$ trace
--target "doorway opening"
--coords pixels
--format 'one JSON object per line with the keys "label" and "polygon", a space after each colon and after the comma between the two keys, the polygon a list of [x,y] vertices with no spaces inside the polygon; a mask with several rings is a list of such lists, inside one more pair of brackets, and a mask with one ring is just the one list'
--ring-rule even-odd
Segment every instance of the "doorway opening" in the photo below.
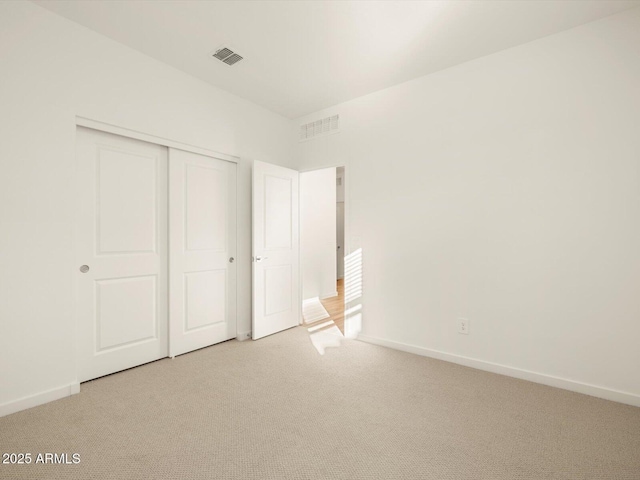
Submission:
{"label": "doorway opening", "polygon": [[346,247],[345,243],[346,197],[345,192],[346,182],[345,167],[339,166],[304,172],[300,173],[300,244],[302,297],[302,313],[303,323],[312,335],[312,340],[320,352],[324,353],[324,347],[338,345],[345,334],[345,257]]}

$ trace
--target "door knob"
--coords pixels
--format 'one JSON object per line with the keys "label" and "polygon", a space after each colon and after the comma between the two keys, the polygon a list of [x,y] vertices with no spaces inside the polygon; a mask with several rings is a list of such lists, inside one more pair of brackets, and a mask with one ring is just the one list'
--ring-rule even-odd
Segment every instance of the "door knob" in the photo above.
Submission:
{"label": "door knob", "polygon": [[83,273],[87,273],[90,269],[91,268],[87,265],[83,265],[78,269]]}
{"label": "door knob", "polygon": [[233,258],[235,257],[230,257],[229,260],[230,263],[233,263],[235,259]]}
{"label": "door knob", "polygon": [[255,258],[256,262],[262,262],[260,261],[265,260],[269,258],[265,256],[266,257],[256,256]]}

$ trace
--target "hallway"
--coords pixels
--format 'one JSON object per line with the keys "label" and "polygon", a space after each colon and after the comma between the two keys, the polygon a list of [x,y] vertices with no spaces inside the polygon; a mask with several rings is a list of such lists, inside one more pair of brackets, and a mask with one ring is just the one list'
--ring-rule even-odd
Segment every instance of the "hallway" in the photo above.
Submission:
{"label": "hallway", "polygon": [[344,279],[339,279],[337,282],[337,288],[338,296],[330,297],[321,301],[322,306],[325,308],[330,317],[310,323],[305,323],[305,327],[312,329],[312,331],[318,331],[332,328],[335,324],[344,336],[344,314],[345,310],[344,293]]}

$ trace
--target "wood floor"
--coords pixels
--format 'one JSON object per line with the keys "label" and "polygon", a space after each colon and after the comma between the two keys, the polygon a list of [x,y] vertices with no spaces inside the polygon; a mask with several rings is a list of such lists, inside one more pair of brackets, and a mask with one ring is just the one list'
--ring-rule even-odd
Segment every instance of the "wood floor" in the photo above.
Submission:
{"label": "wood floor", "polygon": [[[338,279],[337,284],[338,296],[328,298],[320,301],[330,315],[333,321],[344,335],[344,314],[345,310],[344,301],[344,279]],[[325,322],[329,320],[327,319],[322,321]]]}

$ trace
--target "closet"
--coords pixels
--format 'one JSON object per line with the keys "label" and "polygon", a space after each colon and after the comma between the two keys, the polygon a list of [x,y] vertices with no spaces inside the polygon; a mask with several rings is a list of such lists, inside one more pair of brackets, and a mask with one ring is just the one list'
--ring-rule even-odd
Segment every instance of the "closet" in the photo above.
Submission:
{"label": "closet", "polygon": [[77,131],[77,212],[75,238],[76,263],[75,276],[78,359],[78,379],[82,382],[169,356],[174,356],[236,337],[236,164],[230,161],[181,149],[78,126]]}

